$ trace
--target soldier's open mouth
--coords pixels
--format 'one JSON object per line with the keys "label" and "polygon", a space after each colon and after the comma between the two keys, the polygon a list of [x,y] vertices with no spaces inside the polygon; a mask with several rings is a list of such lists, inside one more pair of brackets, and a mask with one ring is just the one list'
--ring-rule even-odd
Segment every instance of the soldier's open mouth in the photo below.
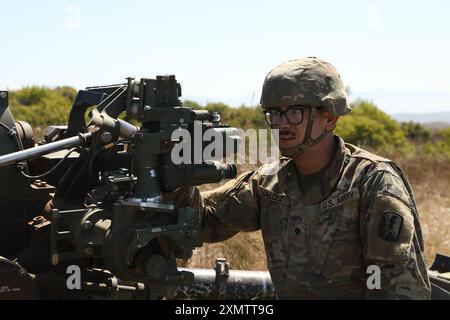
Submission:
{"label": "soldier's open mouth", "polygon": [[295,136],[280,136],[280,140],[294,140],[295,138]]}
{"label": "soldier's open mouth", "polygon": [[296,138],[296,135],[293,133],[287,130],[283,130],[285,131],[280,131],[279,135],[279,139],[282,140],[292,140]]}

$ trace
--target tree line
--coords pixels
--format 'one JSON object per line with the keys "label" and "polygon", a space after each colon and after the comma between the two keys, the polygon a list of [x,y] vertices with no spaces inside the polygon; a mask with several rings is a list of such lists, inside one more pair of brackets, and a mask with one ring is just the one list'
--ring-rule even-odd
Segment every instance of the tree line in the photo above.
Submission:
{"label": "tree line", "polygon": [[[374,102],[358,99],[352,102],[352,112],[348,115],[340,118],[335,132],[342,137],[345,141],[359,146],[382,152],[420,155],[450,159],[450,128],[432,131],[418,123],[411,122],[399,123],[377,107]],[[16,120],[23,120],[28,122],[34,127],[46,127],[50,125],[61,125],[67,123],[70,109],[77,93],[75,89],[67,86],[52,88],[36,86],[30,86],[17,90],[10,91],[10,108]],[[259,107],[249,106],[232,107],[220,102],[203,105],[191,100],[184,100],[183,105],[198,109],[205,109],[211,112],[218,111],[221,115],[222,121],[234,127],[245,129],[252,128],[267,128],[262,111]]]}

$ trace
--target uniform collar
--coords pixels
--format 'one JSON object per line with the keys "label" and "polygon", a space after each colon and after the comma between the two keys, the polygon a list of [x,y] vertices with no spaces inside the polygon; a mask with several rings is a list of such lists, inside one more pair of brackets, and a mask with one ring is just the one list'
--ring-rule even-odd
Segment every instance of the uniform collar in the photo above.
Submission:
{"label": "uniform collar", "polygon": [[334,136],[337,143],[337,147],[334,155],[328,164],[322,169],[320,171],[308,176],[304,176],[299,173],[294,162],[291,158],[286,165],[282,167],[279,173],[279,180],[284,193],[289,196],[293,205],[300,201],[307,205],[318,203],[328,197],[334,190],[342,174],[346,160],[348,161],[348,151],[345,146],[344,142],[339,136]]}

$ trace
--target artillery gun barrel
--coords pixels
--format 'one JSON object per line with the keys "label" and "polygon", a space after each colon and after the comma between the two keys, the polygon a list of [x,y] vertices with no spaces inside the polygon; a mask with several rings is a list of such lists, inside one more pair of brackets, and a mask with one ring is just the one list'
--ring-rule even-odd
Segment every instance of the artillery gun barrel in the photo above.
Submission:
{"label": "artillery gun barrel", "polygon": [[64,139],[35,147],[0,156],[0,166],[4,166],[16,163],[21,161],[26,160],[47,154],[62,150],[73,147],[80,146],[86,143],[87,141],[92,135],[91,133],[84,133],[76,136]]}
{"label": "artillery gun barrel", "polygon": [[180,271],[188,271],[194,273],[194,283],[182,286],[177,297],[179,299],[187,298],[192,299],[230,299],[234,300],[271,299],[276,299],[275,290],[269,272],[261,271],[237,270],[227,270],[223,273],[216,269],[201,269],[179,268]]}

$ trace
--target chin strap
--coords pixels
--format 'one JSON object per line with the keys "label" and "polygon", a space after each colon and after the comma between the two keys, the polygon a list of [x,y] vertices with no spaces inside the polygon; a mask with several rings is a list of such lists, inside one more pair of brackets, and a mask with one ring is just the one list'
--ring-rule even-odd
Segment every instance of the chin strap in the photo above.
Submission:
{"label": "chin strap", "polygon": [[324,131],[317,139],[312,139],[311,134],[313,124],[318,115],[317,109],[316,107],[312,107],[309,113],[308,121],[306,130],[303,142],[296,146],[289,148],[280,148],[282,155],[288,157],[293,158],[304,153],[308,149],[313,146],[317,144],[321,141],[333,131],[328,130]]}

